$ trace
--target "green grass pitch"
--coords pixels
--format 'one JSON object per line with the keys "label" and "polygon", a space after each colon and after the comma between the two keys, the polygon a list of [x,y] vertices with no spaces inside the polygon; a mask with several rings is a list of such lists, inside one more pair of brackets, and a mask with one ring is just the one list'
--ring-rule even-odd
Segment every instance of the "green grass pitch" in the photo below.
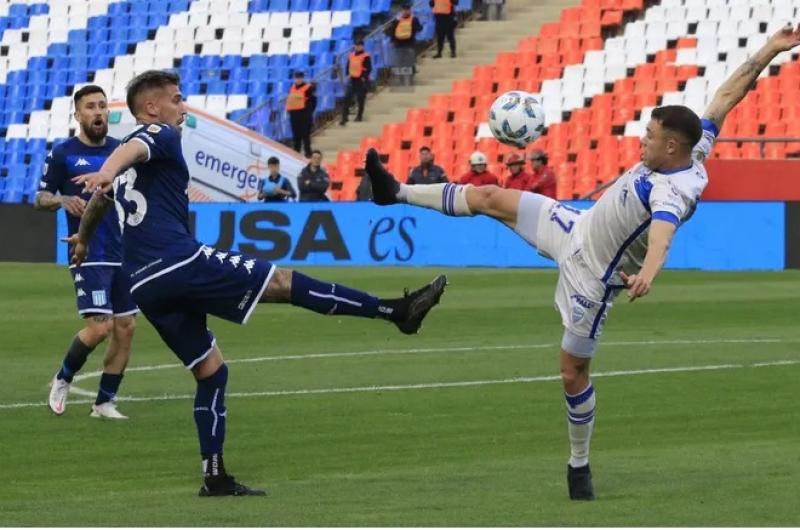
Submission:
{"label": "green grass pitch", "polygon": [[[89,419],[89,397],[74,394],[64,417],[52,417],[44,405],[49,382],[72,335],[79,327],[68,271],[54,266],[2,265],[0,269],[0,328],[3,376],[0,386],[0,444],[4,454],[0,496],[0,522],[12,526],[114,526],[179,525],[183,526],[588,525],[725,525],[800,525],[797,390],[800,379],[799,274],[666,272],[650,296],[631,305],[620,298],[610,316],[594,366],[599,409],[591,451],[597,502],[572,504],[566,496],[566,418],[556,363],[561,324],[553,308],[554,271],[449,270],[451,287],[418,336],[404,337],[386,323],[318,316],[289,306],[261,306],[245,328],[212,319],[212,326],[230,366],[226,465],[243,482],[270,490],[267,498],[197,499],[200,465],[192,415],[193,381],[141,317],[129,372],[121,389],[120,410],[132,417],[127,423]],[[427,281],[438,271],[431,269],[341,269],[310,270],[317,275],[389,296]],[[96,351],[76,386],[93,393],[103,353]]]}

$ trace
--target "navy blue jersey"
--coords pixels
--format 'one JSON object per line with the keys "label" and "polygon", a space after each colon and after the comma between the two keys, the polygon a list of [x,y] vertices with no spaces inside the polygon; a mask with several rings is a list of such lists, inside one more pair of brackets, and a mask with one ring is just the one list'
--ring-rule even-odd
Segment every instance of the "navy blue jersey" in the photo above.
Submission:
{"label": "navy blue jersey", "polygon": [[176,128],[163,124],[145,124],[138,127],[124,139],[122,143],[139,142],[148,148],[147,161],[136,164],[115,179],[114,192],[118,213],[123,220],[124,262],[125,269],[139,278],[145,277],[196,253],[200,245],[194,239],[190,231],[189,222],[188,196],[189,172],[182,153],[180,132]]}
{"label": "navy blue jersey", "polygon": [[[39,190],[54,193],[58,192],[65,196],[79,196],[87,201],[91,198],[91,194],[83,192],[83,185],[74,184],[70,179],[84,174],[98,171],[109,156],[121,142],[111,137],[106,137],[105,146],[89,146],[80,141],[78,137],[73,137],[54,147],[47,157]],[[89,244],[89,253],[84,263],[86,265],[100,263],[118,265],[122,262],[122,246],[118,214],[112,209],[103,218]],[[81,217],[76,217],[66,212],[69,235],[77,233]]]}

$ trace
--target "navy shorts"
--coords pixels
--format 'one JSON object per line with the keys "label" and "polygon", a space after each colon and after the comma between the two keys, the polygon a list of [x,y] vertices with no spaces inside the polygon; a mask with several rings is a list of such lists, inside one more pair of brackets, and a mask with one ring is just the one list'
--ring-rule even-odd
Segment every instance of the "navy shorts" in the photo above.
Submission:
{"label": "navy shorts", "polygon": [[187,368],[192,368],[210,354],[215,342],[213,334],[207,327],[207,314],[241,324],[246,323],[267,286],[275,268],[270,262],[231,252],[219,251],[203,245],[192,257],[167,267],[135,283],[132,289],[133,298],[165,342],[179,358]]}
{"label": "navy shorts", "polygon": [[120,266],[96,265],[83,265],[70,268],[75,289],[78,311],[80,315],[87,316],[98,314],[112,315],[116,317],[132,315],[138,313],[138,308],[131,295],[130,290],[129,276],[124,274]]}

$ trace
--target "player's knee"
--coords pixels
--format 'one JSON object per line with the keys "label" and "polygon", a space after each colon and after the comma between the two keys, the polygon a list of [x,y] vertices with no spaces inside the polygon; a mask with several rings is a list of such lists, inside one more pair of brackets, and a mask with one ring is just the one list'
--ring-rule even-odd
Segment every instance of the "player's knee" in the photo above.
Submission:
{"label": "player's knee", "polygon": [[570,356],[570,358],[562,359],[561,368],[561,376],[564,387],[569,392],[575,393],[581,391],[588,384],[589,376],[589,368],[590,364],[588,359],[583,359],[575,358]]}
{"label": "player's knee", "polygon": [[114,320],[114,327],[113,331],[116,339],[120,341],[128,342],[132,341],[136,326],[135,318],[132,316],[127,316],[123,317],[119,317]]}
{"label": "player's knee", "polygon": [[276,268],[260,301],[265,302],[282,302],[289,301],[291,296],[292,272],[290,269]]}
{"label": "player's knee", "polygon": [[86,326],[86,336],[92,347],[104,341],[112,331],[113,321],[111,317],[106,315],[97,315],[89,317],[85,320]]}
{"label": "player's knee", "polygon": [[474,196],[474,205],[472,200],[470,200],[469,207],[474,211],[490,212],[498,210],[502,203],[502,193],[503,189],[495,185],[487,185],[473,188]]}

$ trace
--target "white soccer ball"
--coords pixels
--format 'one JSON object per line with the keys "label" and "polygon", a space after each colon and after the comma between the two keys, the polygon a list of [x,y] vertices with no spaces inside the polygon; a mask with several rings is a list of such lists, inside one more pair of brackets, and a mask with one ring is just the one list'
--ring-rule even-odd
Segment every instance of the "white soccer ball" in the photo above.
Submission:
{"label": "white soccer ball", "polygon": [[540,137],[544,129],[545,116],[540,98],[533,94],[522,91],[510,91],[499,96],[492,105],[489,112],[489,126],[496,139],[502,143],[515,146],[520,148],[524,148]]}

